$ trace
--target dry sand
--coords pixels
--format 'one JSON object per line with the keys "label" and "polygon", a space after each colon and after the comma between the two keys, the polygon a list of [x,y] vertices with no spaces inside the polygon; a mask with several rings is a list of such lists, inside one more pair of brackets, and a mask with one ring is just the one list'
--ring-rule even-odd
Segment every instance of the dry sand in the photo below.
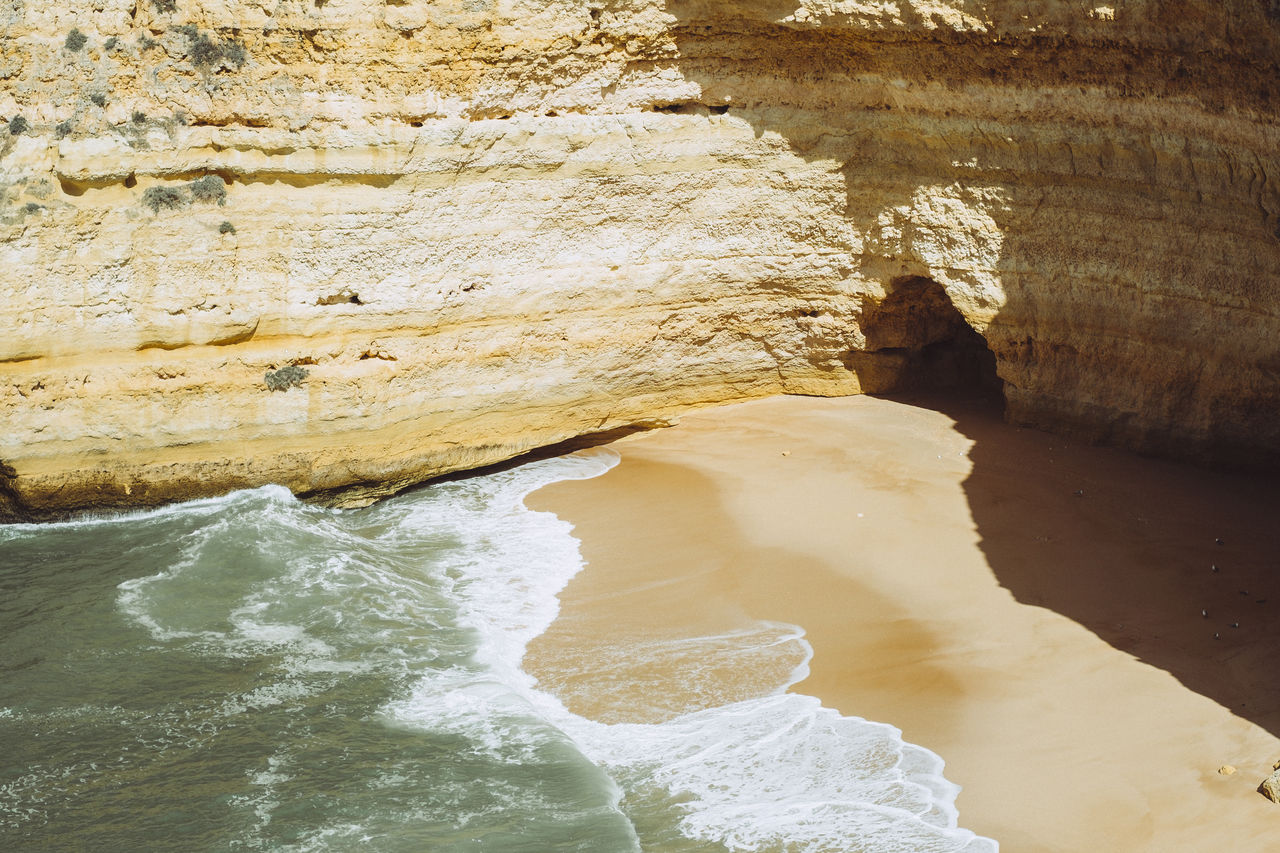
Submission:
{"label": "dry sand", "polygon": [[[982,407],[931,401],[930,407],[859,396],[839,399],[777,398],[693,413],[675,427],[615,443],[623,461],[602,478],[546,486],[526,502],[572,521],[588,565],[563,593],[560,619],[530,647],[525,667],[581,714],[607,720],[650,719],[664,712],[653,697],[672,695],[670,713],[764,689],[780,672],[753,673],[693,660],[686,638],[735,631],[768,619],[803,626],[815,651],[810,677],[793,687],[844,713],[892,723],[946,760],[948,778],[961,785],[960,825],[1001,841],[1003,851],[1259,851],[1280,849],[1280,808],[1254,791],[1280,753],[1280,493],[1275,479],[1228,475],[1069,442],[1058,436],[1008,426]],[[672,652],[661,665],[651,661],[664,647]],[[1216,772],[1227,763],[1240,769],[1228,777]]]}

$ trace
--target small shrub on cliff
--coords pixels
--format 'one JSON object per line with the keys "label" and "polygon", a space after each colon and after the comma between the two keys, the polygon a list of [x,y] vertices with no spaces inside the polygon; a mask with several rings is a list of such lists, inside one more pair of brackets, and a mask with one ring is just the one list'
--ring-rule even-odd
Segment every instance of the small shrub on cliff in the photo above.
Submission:
{"label": "small shrub on cliff", "polygon": [[20,115],[12,117],[8,123],[8,129],[11,135],[19,135],[24,133],[31,128],[26,119]]}
{"label": "small shrub on cliff", "polygon": [[274,371],[267,371],[264,377],[265,385],[272,391],[284,391],[292,387],[300,386],[308,374],[307,370],[296,365],[288,365]]}
{"label": "small shrub on cliff", "polygon": [[150,0],[152,7],[159,13],[171,13],[176,11],[176,0]]}
{"label": "small shrub on cliff", "polygon": [[220,206],[225,204],[227,193],[225,184],[222,178],[216,175],[208,175],[191,182],[188,186],[193,201],[210,203],[215,202]]}
{"label": "small shrub on cliff", "polygon": [[233,39],[215,41],[209,34],[199,32],[195,26],[187,24],[177,28],[188,40],[187,54],[194,67],[206,70],[222,64],[238,69],[247,62],[248,54],[243,44]]}
{"label": "small shrub on cliff", "polygon": [[209,67],[221,59],[221,51],[218,45],[211,40],[206,34],[200,34],[190,42],[188,53],[192,63],[198,67]]}
{"label": "small shrub on cliff", "polygon": [[106,95],[102,93],[94,93],[89,96],[89,100],[98,107],[105,107],[106,101]]}
{"label": "small shrub on cliff", "polygon": [[72,132],[72,124],[70,120],[66,120],[56,125],[55,130],[55,137],[59,139],[66,137]]}
{"label": "small shrub on cliff", "polygon": [[218,230],[219,234],[235,234],[236,230],[233,224],[229,221],[223,221],[219,226]]}
{"label": "small shrub on cliff", "polygon": [[106,51],[111,51],[115,49],[118,43],[117,37],[111,35],[104,43],[102,48]]}
{"label": "small shrub on cliff", "polygon": [[157,213],[162,209],[179,209],[185,205],[186,201],[183,194],[179,190],[172,187],[153,186],[144,191],[142,198],[142,203],[151,209],[153,213]]}
{"label": "small shrub on cliff", "polygon": [[141,111],[134,111],[131,118],[133,123],[138,125],[143,124],[147,121],[147,117],[145,113]]}
{"label": "small shrub on cliff", "polygon": [[246,64],[248,57],[247,50],[243,43],[235,40],[228,40],[223,43],[222,47],[223,57],[236,68],[241,68]]}
{"label": "small shrub on cliff", "polygon": [[68,34],[64,42],[64,47],[72,52],[76,52],[80,50],[84,47],[88,40],[87,36],[74,27]]}

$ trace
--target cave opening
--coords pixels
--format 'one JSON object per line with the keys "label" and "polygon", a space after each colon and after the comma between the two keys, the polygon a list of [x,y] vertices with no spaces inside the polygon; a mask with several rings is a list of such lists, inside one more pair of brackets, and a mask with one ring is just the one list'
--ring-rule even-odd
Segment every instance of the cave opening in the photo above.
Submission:
{"label": "cave opening", "polygon": [[944,391],[1003,404],[1003,383],[996,371],[996,359],[985,338],[969,325],[939,282],[925,276],[904,276],[891,281],[884,299],[864,304],[862,329],[867,344],[859,359],[873,392],[891,393]]}

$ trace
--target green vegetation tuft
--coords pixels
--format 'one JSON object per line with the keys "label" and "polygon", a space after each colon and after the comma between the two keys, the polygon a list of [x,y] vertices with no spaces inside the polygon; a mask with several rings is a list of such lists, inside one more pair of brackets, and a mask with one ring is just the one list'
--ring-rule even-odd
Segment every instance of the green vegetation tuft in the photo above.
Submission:
{"label": "green vegetation tuft", "polygon": [[234,40],[225,40],[222,45],[223,57],[237,69],[242,67],[247,63],[248,55],[247,50],[242,42]]}
{"label": "green vegetation tuft", "polygon": [[201,33],[194,25],[186,24],[177,28],[188,40],[187,54],[194,66],[203,70],[208,70],[216,66],[224,64],[237,69],[243,67],[248,59],[247,50],[242,43],[234,39],[216,40],[207,33]]}
{"label": "green vegetation tuft", "polygon": [[151,4],[158,13],[172,13],[176,11],[176,0],[150,0]]}
{"label": "green vegetation tuft", "polygon": [[186,205],[186,199],[181,191],[172,187],[153,186],[144,191],[142,198],[142,203],[150,208],[153,213],[158,213],[162,209],[179,209]]}
{"label": "green vegetation tuft", "polygon": [[76,52],[80,50],[84,47],[88,40],[87,36],[74,27],[68,34],[64,42],[64,47],[72,52]]}
{"label": "green vegetation tuft", "polygon": [[98,107],[105,107],[106,101],[106,95],[102,93],[94,93],[89,96],[89,100]]}
{"label": "green vegetation tuft", "polygon": [[210,203],[215,202],[220,206],[225,204],[227,193],[225,183],[221,177],[216,175],[208,175],[191,182],[188,186],[193,201]]}
{"label": "green vegetation tuft", "polygon": [[221,234],[235,234],[236,230],[233,224],[229,221],[224,221],[219,225],[218,232]]}
{"label": "green vegetation tuft", "polygon": [[265,385],[272,391],[284,391],[292,387],[300,386],[305,378],[309,375],[307,370],[296,365],[288,365],[274,371],[267,371],[264,377]]}
{"label": "green vegetation tuft", "polygon": [[11,118],[8,124],[9,133],[14,136],[22,134],[29,130],[30,126],[26,119],[20,115]]}
{"label": "green vegetation tuft", "polygon": [[72,124],[70,120],[66,120],[56,125],[55,130],[55,137],[59,139],[66,137],[72,132]]}

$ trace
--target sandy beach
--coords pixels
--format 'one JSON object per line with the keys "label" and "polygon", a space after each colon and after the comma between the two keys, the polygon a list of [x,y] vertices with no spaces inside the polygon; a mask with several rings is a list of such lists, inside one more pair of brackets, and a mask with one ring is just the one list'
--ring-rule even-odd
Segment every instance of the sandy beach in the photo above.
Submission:
{"label": "sandy beach", "polygon": [[1280,756],[1280,490],[1275,479],[1220,473],[1068,441],[1060,436],[1005,425],[991,409],[962,403],[784,397],[695,412],[674,426],[615,442],[621,463],[599,479],[552,484],[528,497],[527,504],[573,522],[587,566],[562,593],[560,618],[530,646],[525,667],[580,714],[607,721],[650,720],[772,689],[799,660],[751,671],[720,664],[701,637],[769,636],[760,622],[801,625],[814,650],[808,677],[792,687],[844,713],[893,724],[947,761],[946,777],[960,785],[960,825],[999,840],[1004,851],[1259,851],[1276,849],[1280,810],[1254,790]]}

